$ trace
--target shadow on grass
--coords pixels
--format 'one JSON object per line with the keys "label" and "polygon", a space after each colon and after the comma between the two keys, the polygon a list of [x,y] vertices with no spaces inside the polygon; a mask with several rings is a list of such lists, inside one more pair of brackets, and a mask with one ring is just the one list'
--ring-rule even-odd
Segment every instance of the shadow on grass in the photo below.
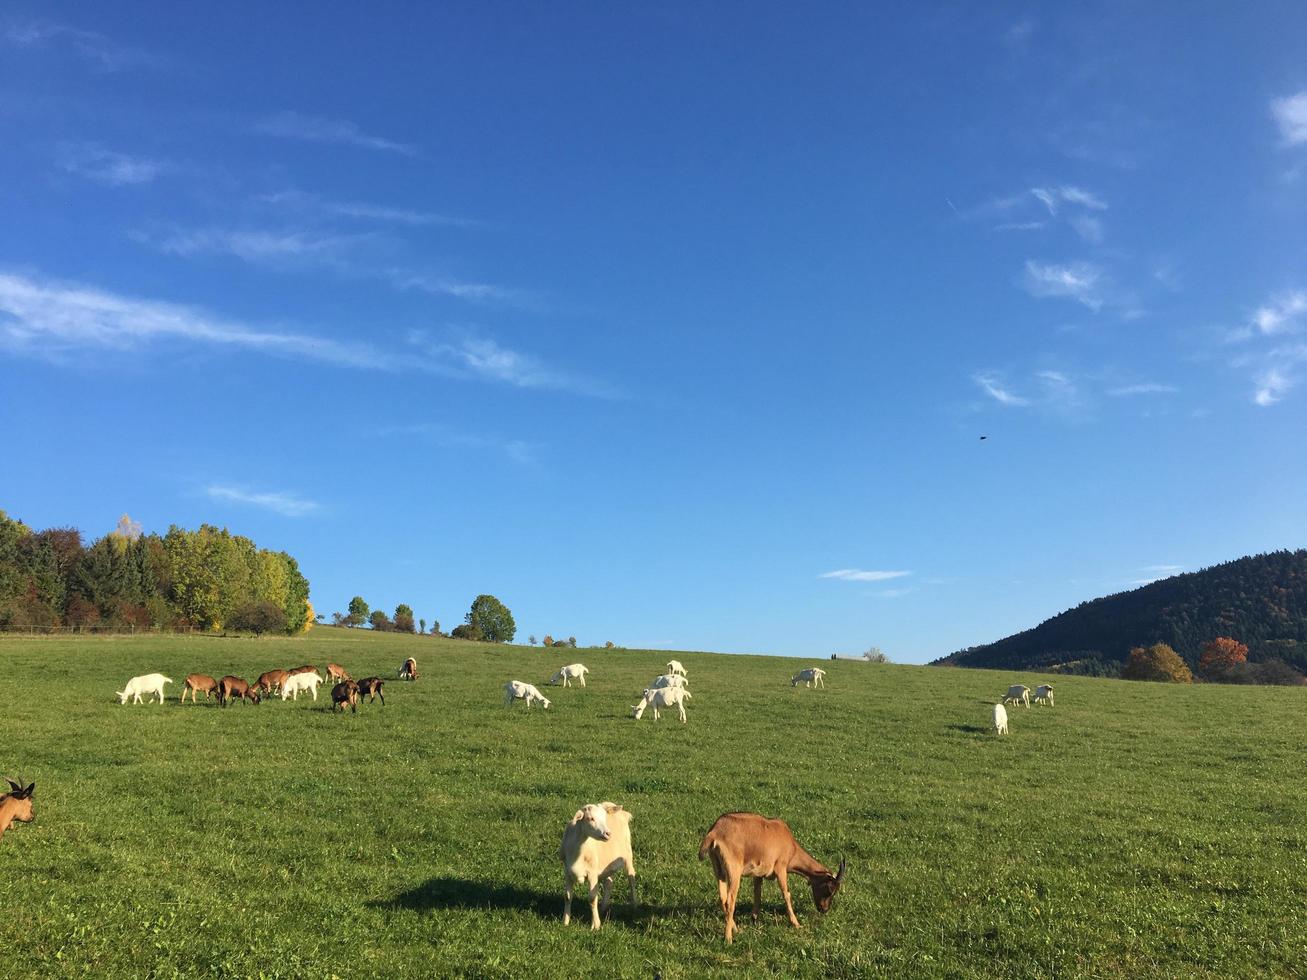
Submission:
{"label": "shadow on grass", "polygon": [[[557,892],[543,892],[518,886],[446,877],[438,877],[400,893],[392,899],[370,902],[376,908],[422,912],[441,910],[507,909],[529,912],[543,918],[561,920],[564,897],[561,885]],[[634,915],[629,904],[629,894],[619,877],[614,883],[613,904],[603,921],[642,918],[651,915],[664,915],[671,910],[642,903]],[[582,885],[574,896],[573,917],[589,922],[588,902]]]}
{"label": "shadow on grass", "polygon": [[991,730],[989,727],[978,725],[951,724],[946,727],[951,730],[969,734],[984,734]]}

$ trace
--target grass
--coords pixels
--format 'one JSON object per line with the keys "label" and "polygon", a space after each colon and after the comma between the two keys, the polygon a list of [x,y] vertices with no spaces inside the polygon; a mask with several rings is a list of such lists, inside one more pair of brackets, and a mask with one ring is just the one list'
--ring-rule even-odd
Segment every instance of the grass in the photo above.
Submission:
{"label": "grass", "polygon": [[[1307,975],[1307,785],[1301,775],[1307,692],[1058,678],[1056,709],[1013,709],[1009,738],[988,733],[989,705],[1016,678],[1034,686],[1044,676],[829,662],[826,691],[788,687],[799,661],[683,653],[693,692],[689,724],[629,718],[638,692],[668,658],[667,652],[538,650],[323,629],[299,639],[180,638],[0,639],[0,770],[38,780],[35,823],[13,826],[0,843],[0,942],[9,975],[349,977],[768,976],[1085,977]],[[775,885],[767,884],[761,925],[742,915],[735,945],[725,946],[712,871],[696,859],[699,838],[719,813],[735,808],[783,816],[813,855],[832,864],[847,855],[850,872],[832,913],[819,918],[801,880],[793,891],[802,931],[788,927]],[[562,873],[556,854],[563,825],[581,804],[606,798],[631,808],[642,910],[618,902],[601,933],[561,925]],[[320,701],[183,707],[175,700],[186,672],[253,676],[270,667],[339,661],[356,676],[393,673],[413,653],[423,674],[416,684],[387,681],[387,701],[341,717]],[[504,708],[500,688],[511,677],[542,684],[559,665],[576,659],[592,667],[587,689],[550,690],[552,710]],[[119,705],[113,694],[129,676],[157,670],[175,679],[167,705]]]}

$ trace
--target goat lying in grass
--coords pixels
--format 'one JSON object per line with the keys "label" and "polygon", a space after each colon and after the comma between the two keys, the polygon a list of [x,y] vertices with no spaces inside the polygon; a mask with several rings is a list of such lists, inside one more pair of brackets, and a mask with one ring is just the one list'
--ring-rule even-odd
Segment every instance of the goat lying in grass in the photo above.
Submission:
{"label": "goat lying in grass", "polygon": [[218,683],[213,677],[201,674],[190,674],[185,678],[183,691],[179,701],[184,704],[188,691],[191,696],[192,704],[196,703],[197,692],[205,693],[207,702],[217,693]]}
{"label": "goat lying in grass", "polygon": [[710,857],[719,883],[719,894],[726,921],[726,943],[731,943],[736,929],[734,918],[738,888],[743,877],[754,877],[754,898],[752,918],[756,921],[759,913],[763,879],[776,879],[783,896],[790,923],[797,929],[800,925],[794,913],[787,881],[789,872],[808,878],[818,912],[826,913],[842,883],[847,863],[842,859],[837,873],[833,874],[800,846],[784,821],[764,817],[755,813],[725,813],[717,819],[701,842],[698,858]]}
{"label": "goat lying in grass", "polygon": [[164,685],[174,682],[160,673],[154,673],[135,677],[128,681],[123,691],[115,692],[120,697],[120,704],[126,704],[129,698],[133,698],[133,703],[143,703],[141,694],[157,695],[160,704],[164,703]]}
{"label": "goat lying in grass", "polygon": [[32,804],[32,796],[35,786],[34,782],[25,787],[19,782],[7,778],[5,779],[13,791],[0,797],[0,839],[13,821],[30,822],[34,819]]}
{"label": "goat lying in grass", "polygon": [[601,926],[599,893],[601,883],[603,888],[602,908],[605,913],[611,904],[612,875],[622,869],[629,877],[632,909],[639,908],[629,826],[632,819],[630,812],[611,802],[588,804],[576,813],[565,829],[559,854],[564,867],[565,881],[564,925],[569,925],[574,886],[583,883],[587,889],[591,910],[591,930],[598,930]]}

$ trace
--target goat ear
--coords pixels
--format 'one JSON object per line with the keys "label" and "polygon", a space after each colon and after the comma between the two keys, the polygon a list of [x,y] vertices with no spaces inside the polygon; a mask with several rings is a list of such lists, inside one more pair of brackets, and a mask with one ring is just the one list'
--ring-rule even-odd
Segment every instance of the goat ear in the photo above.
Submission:
{"label": "goat ear", "polygon": [[837,885],[841,883],[847,867],[847,859],[842,857],[835,879]]}
{"label": "goat ear", "polygon": [[17,792],[21,792],[22,788],[21,784],[16,782],[12,779],[5,777],[5,780],[9,785],[13,791]]}
{"label": "goat ear", "polygon": [[583,810],[578,810],[574,815],[571,822],[575,823],[579,822],[583,820],[585,815]]}
{"label": "goat ear", "polygon": [[20,794],[23,798],[30,799],[32,795],[36,785],[34,781],[26,787]]}

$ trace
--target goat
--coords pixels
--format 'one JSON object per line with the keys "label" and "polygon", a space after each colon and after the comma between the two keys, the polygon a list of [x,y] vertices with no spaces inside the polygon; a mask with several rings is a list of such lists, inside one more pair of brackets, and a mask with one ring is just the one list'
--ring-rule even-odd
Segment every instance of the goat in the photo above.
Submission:
{"label": "goat", "polygon": [[687,688],[689,684],[685,676],[676,674],[664,674],[656,677],[653,680],[648,686],[652,689],[669,688]]}
{"label": "goat", "polygon": [[326,676],[328,681],[334,680],[347,681],[351,680],[350,676],[344,668],[337,664],[329,662],[326,667]]}
{"label": "goat", "polygon": [[1008,717],[1006,709],[1002,703],[993,705],[992,722],[995,733],[999,735],[1004,735],[1008,734]]}
{"label": "goat", "polygon": [[409,657],[403,663],[399,669],[398,674],[399,679],[403,680],[416,681],[419,675],[417,669],[416,661],[413,657]]}
{"label": "goat", "polygon": [[271,695],[279,692],[291,675],[289,671],[279,669],[266,672],[260,675],[253,687],[257,691]]}
{"label": "goat", "polygon": [[296,702],[301,691],[308,691],[312,693],[313,699],[316,703],[318,686],[324,682],[323,676],[315,672],[293,672],[281,688],[281,699],[285,701],[289,695]]}
{"label": "goat", "polygon": [[256,705],[261,703],[261,698],[259,692],[242,679],[232,675],[226,675],[219,683],[218,690],[219,704],[225,708],[232,701],[247,700]]}
{"label": "goat", "polygon": [[519,699],[525,701],[528,711],[534,701],[540,701],[546,711],[550,706],[551,702],[540,693],[533,685],[514,680],[508,682],[504,687],[506,706],[511,707],[514,701]]}
{"label": "goat", "polygon": [[1004,704],[1011,702],[1014,706],[1019,703],[1023,703],[1028,709],[1030,706],[1030,689],[1024,685],[1017,684],[1010,686],[1009,690],[1002,700]]}
{"label": "goat", "polygon": [[365,696],[370,696],[370,703],[374,703],[379,696],[383,707],[385,703],[383,689],[383,682],[381,678],[374,676],[373,677],[365,678],[357,682],[358,686],[360,699]]}
{"label": "goat", "polygon": [[682,676],[687,676],[687,672],[679,660],[670,660],[666,665],[667,672],[671,674],[678,674]]}
{"label": "goat", "polygon": [[657,689],[644,689],[641,701],[633,707],[634,717],[638,721],[647,707],[652,706],[655,721],[660,719],[659,709],[674,707],[678,710],[681,722],[686,723],[687,719],[683,700],[690,698],[691,694],[687,689],[680,687],[670,687]]}
{"label": "goat", "polygon": [[318,673],[318,668],[314,665],[301,665],[286,672],[291,676],[302,673]]}
{"label": "goat", "polygon": [[356,713],[359,700],[360,689],[358,684],[352,680],[345,680],[335,685],[331,691],[332,705],[333,712],[338,708],[343,712],[346,705],[350,706],[352,713]]}
{"label": "goat", "polygon": [[801,681],[805,682],[805,687],[814,687],[824,688],[824,680],[825,670],[813,667],[802,670],[792,677],[791,682],[793,688]]}
{"label": "goat", "polygon": [[183,692],[179,699],[181,703],[185,702],[188,691],[191,696],[192,704],[196,703],[197,692],[202,692],[206,694],[206,703],[217,691],[218,683],[213,677],[202,674],[190,674],[185,678]]}
{"label": "goat", "polygon": [[841,887],[847,863],[842,859],[837,873],[833,874],[800,846],[784,821],[765,817],[755,813],[725,813],[716,820],[701,842],[698,858],[710,857],[718,880],[720,899],[726,922],[725,941],[731,943],[736,929],[734,918],[737,894],[741,879],[746,876],[754,878],[754,898],[752,918],[756,921],[759,913],[763,879],[775,879],[782,893],[790,923],[799,928],[793,908],[787,880],[789,873],[796,873],[808,878],[817,910],[823,914],[829,910],[834,896]]}
{"label": "goat", "polygon": [[578,678],[581,687],[586,687],[585,675],[589,669],[582,664],[577,663],[563,666],[551,679],[550,683],[555,685],[561,683],[565,687],[569,686],[569,679]]}
{"label": "goat", "polygon": [[1054,707],[1053,685],[1045,684],[1036,688],[1033,699],[1033,704],[1045,704],[1050,707]]}
{"label": "goat", "polygon": [[0,839],[13,821],[30,822],[34,819],[32,800],[32,795],[36,784],[33,782],[25,787],[20,783],[6,777],[6,781],[12,789],[10,793],[0,796]]}
{"label": "goat", "polygon": [[115,692],[120,697],[120,704],[126,704],[129,697],[133,699],[133,703],[143,703],[141,694],[157,695],[161,705],[164,701],[164,684],[173,683],[172,679],[166,677],[159,672],[135,677],[128,681],[123,691]]}
{"label": "goat", "polygon": [[599,930],[601,926],[599,893],[601,882],[603,887],[602,909],[606,914],[611,903],[612,875],[624,869],[630,883],[632,909],[639,909],[629,826],[633,818],[630,812],[613,803],[605,801],[599,804],[589,804],[578,810],[565,829],[559,853],[564,868],[565,894],[563,921],[566,927],[570,922],[574,885],[582,883],[587,887],[591,911],[591,930]]}

